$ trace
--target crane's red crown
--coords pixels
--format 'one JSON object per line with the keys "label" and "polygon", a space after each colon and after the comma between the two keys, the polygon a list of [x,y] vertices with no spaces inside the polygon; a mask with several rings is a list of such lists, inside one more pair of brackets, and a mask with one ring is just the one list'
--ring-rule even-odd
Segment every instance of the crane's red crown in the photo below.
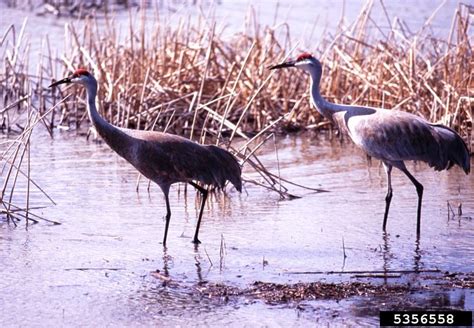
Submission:
{"label": "crane's red crown", "polygon": [[77,69],[73,74],[73,77],[85,76],[89,76],[90,74],[87,70],[83,68],[81,68]]}
{"label": "crane's red crown", "polygon": [[312,54],[308,53],[309,52],[305,52],[301,54],[297,57],[296,61],[301,61],[307,59],[309,59],[313,57]]}

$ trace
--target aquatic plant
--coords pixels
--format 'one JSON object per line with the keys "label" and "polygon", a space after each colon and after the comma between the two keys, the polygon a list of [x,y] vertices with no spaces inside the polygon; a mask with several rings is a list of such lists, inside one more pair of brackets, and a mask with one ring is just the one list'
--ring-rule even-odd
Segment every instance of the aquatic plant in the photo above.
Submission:
{"label": "aquatic plant", "polygon": [[30,140],[34,127],[48,114],[54,109],[54,106],[51,110],[42,115],[35,112],[29,107],[27,111],[27,120],[22,132],[15,139],[6,139],[0,143],[0,147],[2,150],[0,158],[1,169],[0,180],[1,185],[0,198],[0,218],[4,217],[15,225],[24,217],[27,227],[30,222],[36,223],[40,220],[55,224],[59,224],[58,222],[47,219],[34,213],[34,211],[43,207],[32,206],[30,198],[32,188],[39,190],[43,196],[47,198],[52,204],[55,204],[54,200],[34,181],[31,175],[31,158],[30,154],[31,146]]}
{"label": "aquatic plant", "polygon": [[[55,102],[63,96],[43,89],[50,81],[51,76],[62,76],[81,65],[91,69],[104,87],[100,91],[102,111],[113,124],[132,128],[168,130],[195,140],[221,142],[224,136],[229,142],[236,136],[246,139],[264,129],[288,132],[303,129],[325,129],[332,126],[314,110],[299,90],[306,90],[309,79],[304,79],[289,72],[279,72],[277,78],[271,78],[266,66],[282,61],[285,53],[295,49],[288,22],[274,27],[261,27],[254,11],[250,10],[243,30],[228,37],[212,15],[182,18],[176,23],[170,23],[172,18],[158,11],[129,9],[129,23],[124,36],[116,19],[107,14],[102,18],[86,18],[82,24],[66,24],[65,29],[66,51],[57,58],[53,57],[48,38],[44,41],[36,74],[30,74],[28,65],[29,43],[24,40],[24,26],[17,37],[13,26],[6,31],[0,43],[4,61],[0,77],[0,93],[3,97],[3,107],[19,106],[27,94],[28,81],[35,83],[31,88],[38,97],[40,111],[44,111],[48,102]],[[401,20],[387,18],[388,29],[382,29],[370,17],[374,1],[368,1],[353,24],[345,25],[342,20],[334,34],[326,33],[315,49],[309,49],[324,63],[322,93],[328,100],[339,103],[369,105],[388,108],[398,108],[421,115],[433,122],[439,122],[458,130],[466,140],[472,133],[472,96],[469,89],[472,84],[472,34],[469,14],[473,7],[461,3],[453,14],[450,32],[445,39],[434,35],[430,26],[436,10],[418,32],[410,32]],[[62,105],[58,126],[77,129],[85,119],[85,103],[73,100]],[[13,36],[10,45],[6,37],[9,33]]]}
{"label": "aquatic plant", "polygon": [[59,223],[43,218],[33,212],[40,207],[31,204],[30,197],[30,191],[37,188],[50,202],[54,203],[50,196],[32,179],[31,172],[30,141],[34,127],[40,123],[44,124],[51,134],[51,125],[47,121],[46,116],[53,117],[55,106],[41,113],[33,101],[34,95],[33,88],[34,84],[28,72],[29,43],[25,38],[24,32],[26,24],[25,20],[18,34],[14,26],[10,26],[5,32],[0,41],[0,49],[2,53],[3,63],[0,85],[0,93],[4,105],[0,111],[1,131],[7,134],[14,134],[14,138],[5,138],[0,143],[0,163],[1,167],[0,182],[1,187],[0,196],[0,218],[4,217],[15,225],[24,217],[27,226],[30,221],[36,223],[39,219],[55,224]]}
{"label": "aquatic plant", "polygon": [[[167,127],[169,131],[203,142],[209,140],[220,143],[223,137],[230,143],[236,135],[249,141],[251,135],[263,130],[293,131],[303,129],[324,129],[332,126],[311,107],[300,89],[307,90],[309,80],[288,72],[278,73],[278,78],[272,78],[266,67],[282,60],[285,53],[295,48],[288,23],[283,27],[260,27],[254,12],[250,11],[245,29],[227,38],[214,18],[201,15],[195,19],[181,19],[175,26],[157,12],[150,19],[148,10],[131,13],[126,35],[120,35],[119,23],[106,15],[104,23],[94,19],[87,19],[80,31],[73,25],[66,26],[66,51],[59,60],[63,65],[65,73],[79,66],[90,67],[106,87],[100,90],[103,112],[111,122],[124,127],[161,130]],[[402,109],[454,128],[466,139],[472,134],[472,104],[474,100],[469,90],[472,80],[472,55],[469,6],[461,3],[453,15],[451,30],[446,40],[433,35],[430,29],[432,15],[418,32],[411,34],[400,20],[386,22],[391,28],[385,32],[370,19],[373,1],[368,1],[358,17],[350,26],[340,24],[335,35],[327,33],[313,52],[323,61],[326,77],[322,84],[322,93],[332,102]],[[80,125],[85,118],[83,103],[72,102],[64,106],[60,125]],[[373,30],[382,31],[374,35]]]}

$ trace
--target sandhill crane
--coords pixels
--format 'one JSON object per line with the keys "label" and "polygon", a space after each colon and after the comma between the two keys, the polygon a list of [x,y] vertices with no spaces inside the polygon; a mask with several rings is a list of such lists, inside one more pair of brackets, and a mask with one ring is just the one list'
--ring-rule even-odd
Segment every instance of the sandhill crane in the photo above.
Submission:
{"label": "sandhill crane", "polygon": [[445,126],[431,123],[418,116],[402,111],[368,107],[341,105],[328,102],[320,95],[320,83],[322,72],[322,64],[309,53],[303,53],[293,60],[269,67],[271,69],[279,69],[289,67],[296,67],[309,73],[311,77],[311,92],[312,100],[319,113],[336,124],[343,133],[348,134],[354,143],[361,148],[370,156],[381,160],[386,171],[388,186],[383,224],[383,228],[385,232],[389,209],[392,197],[391,175],[392,167],[396,167],[404,173],[415,186],[418,196],[417,223],[417,236],[420,235],[422,196],[423,194],[423,185],[417,181],[407,169],[404,163],[405,160],[416,160],[426,162],[437,171],[451,168],[455,164],[460,166],[467,175],[470,170],[470,158],[468,149],[462,138],[453,130]]}
{"label": "sandhill crane", "polygon": [[130,163],[143,175],[158,185],[164,193],[167,212],[163,244],[166,244],[168,230],[171,214],[169,199],[169,189],[172,184],[178,182],[188,183],[198,190],[202,195],[202,202],[193,241],[196,244],[200,243],[198,236],[201,220],[208,193],[208,190],[198,185],[194,181],[219,188],[223,188],[228,179],[240,193],[242,185],[241,176],[241,168],[235,157],[227,151],[213,145],[200,145],[188,139],[175,135],[153,131],[134,130],[117,127],[109,123],[98,113],[95,103],[97,91],[97,81],[86,69],[78,69],[72,75],[50,85],[52,87],[62,84],[79,84],[85,86],[87,93],[87,109],[89,117],[97,132],[111,148]]}

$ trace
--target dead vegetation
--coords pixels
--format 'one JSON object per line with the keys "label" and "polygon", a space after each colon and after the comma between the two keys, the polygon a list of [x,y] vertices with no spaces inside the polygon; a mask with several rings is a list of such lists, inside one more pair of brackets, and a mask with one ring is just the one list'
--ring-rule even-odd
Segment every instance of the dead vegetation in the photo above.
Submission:
{"label": "dead vegetation", "polygon": [[31,148],[30,140],[34,128],[49,112],[41,116],[37,113],[28,110],[26,124],[21,133],[14,139],[2,140],[1,145],[3,150],[0,161],[1,169],[1,188],[0,201],[1,205],[0,210],[0,219],[4,217],[16,226],[18,221],[24,219],[27,227],[30,222],[37,223],[41,220],[54,224],[59,224],[58,222],[46,219],[34,213],[34,211],[42,207],[32,206],[30,199],[31,189],[37,189],[53,204],[55,204],[53,200],[31,177],[31,158],[30,154]]}
{"label": "dead vegetation", "polygon": [[5,218],[15,225],[23,218],[27,227],[29,223],[36,223],[41,220],[55,224],[59,223],[43,218],[33,212],[41,208],[32,203],[31,194],[33,190],[37,190],[50,202],[54,204],[54,202],[31,176],[31,141],[33,130],[38,124],[43,124],[51,134],[52,125],[47,120],[47,116],[54,119],[54,106],[47,110],[39,111],[38,107],[42,105],[44,100],[40,98],[39,104],[34,101],[36,92],[42,89],[32,81],[32,77],[28,72],[30,45],[25,38],[25,32],[26,20],[18,32],[13,25],[7,29],[0,40],[0,47],[3,59],[0,77],[0,92],[3,104],[0,114],[1,123],[0,128],[2,132],[9,136],[14,136],[0,140],[0,149],[1,155],[0,160],[1,170],[0,219]]}
{"label": "dead vegetation", "polygon": [[[254,13],[250,11],[245,30],[230,37],[224,35],[224,28],[211,17],[180,18],[178,23],[171,23],[170,19],[150,10],[137,12],[129,9],[130,22],[124,33],[115,19],[108,15],[102,20],[90,18],[85,20],[80,28],[73,24],[65,25],[65,52],[54,59],[49,39],[45,39],[35,75],[28,74],[28,44],[22,44],[23,30],[8,44],[2,40],[3,51],[11,46],[12,54],[6,56],[0,84],[4,107],[12,106],[33,92],[37,97],[40,112],[64,96],[63,92],[53,93],[45,88],[51,81],[51,77],[60,78],[79,67],[87,67],[98,78],[100,86],[99,95],[103,115],[115,125],[132,128],[167,130],[203,142],[230,143],[237,136],[247,140],[264,129],[266,133],[279,127],[283,132],[309,128],[325,128],[329,126],[310,105],[305,93],[309,80],[291,71],[280,71],[274,78],[266,66],[283,60],[283,56],[295,48],[288,24],[283,34],[280,27],[263,27],[259,25]],[[473,8],[462,3],[453,14],[451,29],[446,40],[431,34],[431,17],[419,32],[411,33],[400,20],[387,21],[391,29],[382,29],[370,18],[373,1],[368,1],[355,22],[348,26],[341,23],[335,34],[327,34],[313,51],[324,63],[322,93],[332,102],[403,109],[421,115],[431,121],[445,124],[457,130],[467,140],[472,130],[473,87],[472,24],[470,19]],[[72,97],[61,108],[61,118],[51,117],[49,121],[66,128],[77,128],[86,120],[85,105],[81,97]],[[33,83],[30,92],[24,91],[29,81]],[[84,91],[73,89],[64,92],[68,94]]]}
{"label": "dead vegetation", "polygon": [[[51,76],[59,78],[79,67],[86,67],[93,71],[102,87],[99,92],[103,114],[116,125],[132,128],[164,130],[189,137],[200,142],[230,143],[237,136],[247,140],[263,130],[288,132],[304,129],[325,129],[331,126],[309,105],[307,93],[309,80],[291,71],[278,72],[276,76],[265,68],[269,65],[281,61],[287,52],[296,52],[289,27],[260,27],[253,11],[249,13],[244,30],[229,37],[213,17],[180,18],[178,22],[173,23],[158,12],[129,10],[130,22],[124,33],[114,19],[107,15],[101,20],[90,18],[85,20],[81,28],[71,25],[65,26],[66,52],[51,64],[51,49],[45,47],[45,65],[39,65],[38,74],[42,86],[48,83]],[[453,15],[450,33],[445,40],[433,35],[430,28],[432,15],[418,32],[410,32],[400,20],[391,21],[387,13],[387,23],[392,29],[382,29],[370,18],[373,1],[368,1],[355,22],[349,25],[340,24],[335,34],[327,34],[313,51],[324,63],[322,94],[335,103],[354,104],[400,109],[420,115],[433,122],[442,123],[459,131],[465,140],[472,138],[473,80],[473,68],[471,18],[472,7],[461,3]],[[69,128],[78,127],[86,119],[84,103],[73,96],[70,102],[64,104],[58,125]],[[41,99],[60,99],[64,94],[37,91]]]}
{"label": "dead vegetation", "polygon": [[[427,292],[435,290],[447,290],[455,288],[460,289],[468,289],[473,287],[474,276],[469,273],[457,273],[446,272],[433,275],[427,275],[420,273],[425,281],[432,281],[427,284],[412,285],[404,283],[392,283],[390,284],[382,283],[383,280],[370,278],[366,281],[354,281],[330,283],[321,281],[292,283],[287,284],[256,281],[247,287],[240,288],[219,283],[212,283],[204,282],[194,287],[201,296],[212,299],[221,298],[227,301],[232,298],[237,299],[243,297],[247,299],[257,299],[269,304],[299,303],[303,301],[320,300],[337,300],[346,299],[352,297],[388,297],[393,298],[394,303],[398,299],[406,299],[408,295],[417,292]],[[166,282],[172,281],[168,276]],[[179,285],[174,281],[175,286]]]}
{"label": "dead vegetation", "polygon": [[199,293],[207,298],[226,297],[244,297],[254,299],[259,299],[270,304],[274,304],[289,303],[321,299],[336,299],[338,300],[356,296],[365,297],[369,296],[400,295],[410,292],[410,288],[406,285],[381,285],[365,282],[350,282],[330,283],[318,282],[287,284],[282,284],[256,281],[247,288],[241,289],[234,287],[221,284],[206,284],[196,287]]}

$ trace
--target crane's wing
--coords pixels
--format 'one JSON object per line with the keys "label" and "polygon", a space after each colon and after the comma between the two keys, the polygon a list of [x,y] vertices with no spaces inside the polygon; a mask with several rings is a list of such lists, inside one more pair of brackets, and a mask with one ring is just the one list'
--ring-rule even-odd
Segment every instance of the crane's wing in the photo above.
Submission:
{"label": "crane's wing", "polygon": [[[153,172],[144,175],[153,180],[165,178],[168,183],[179,182],[183,182],[194,180],[220,188],[224,187],[227,180],[231,181],[237,190],[241,191],[241,173],[240,166],[234,156],[225,150],[215,146],[203,146],[184,138],[173,135],[163,134],[155,134],[152,139],[149,135],[143,142],[141,148],[141,161],[147,161],[153,168]],[[157,178],[150,178],[151,175]]]}
{"label": "crane's wing", "polygon": [[374,114],[363,116],[355,116],[348,119],[347,125],[351,138],[372,156],[383,160],[392,161],[417,160],[426,162],[436,170],[448,169],[456,164],[463,168],[466,172],[469,172],[469,155],[467,147],[461,137],[452,130],[441,125],[434,125],[415,115],[405,112],[385,110],[378,110]]}

